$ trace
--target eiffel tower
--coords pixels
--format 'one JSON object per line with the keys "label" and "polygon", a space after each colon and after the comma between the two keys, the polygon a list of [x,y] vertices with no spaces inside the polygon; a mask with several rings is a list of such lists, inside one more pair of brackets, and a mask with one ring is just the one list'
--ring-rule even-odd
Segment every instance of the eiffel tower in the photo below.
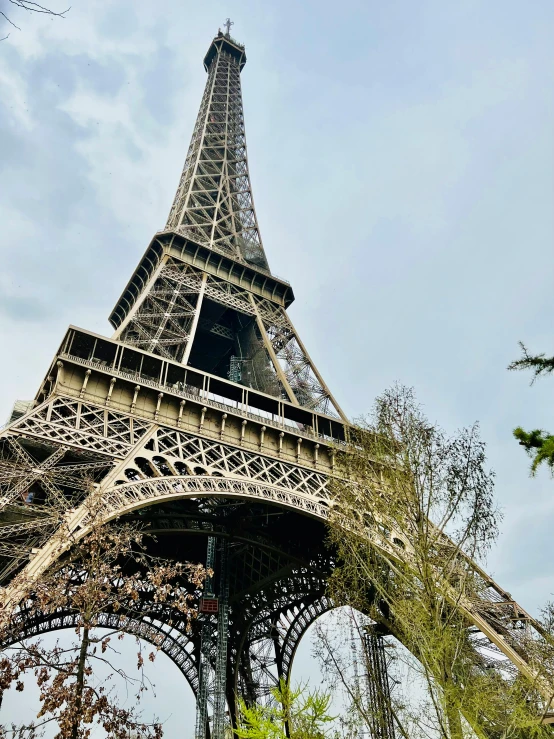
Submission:
{"label": "eiffel tower", "polygon": [[[325,590],[333,559],[323,543],[329,506],[328,479],[335,471],[335,450],[346,441],[349,422],[310,357],[286,311],[295,298],[290,284],[271,273],[261,239],[249,179],[240,76],[246,62],[245,47],[230,37],[230,24],[212,40],[203,62],[208,77],[181,178],[165,229],[155,234],[109,317],[115,333],[109,338],[70,325],[32,403],[16,405],[9,424],[0,432],[0,580],[3,606],[15,609],[20,594],[12,581],[17,572],[37,580],[60,554],[55,538],[62,525],[77,538],[87,533],[85,501],[92,479],[104,505],[105,519],[137,520],[156,536],[157,555],[208,564],[216,574],[207,584],[200,617],[189,634],[181,617],[167,608],[154,614],[146,598],[140,616],[126,623],[126,630],[158,645],[180,669],[196,696],[195,737],[222,739],[228,722],[235,723],[237,694],[248,702],[265,701],[279,677],[288,678],[299,641],[314,620],[333,607]],[[528,678],[536,675],[525,646],[530,638],[541,639],[539,625],[496,583],[473,563],[466,564],[482,582],[483,599],[465,606],[492,667],[500,669],[507,659]],[[73,616],[64,612],[32,618],[20,611],[22,638],[72,626]],[[119,615],[106,612],[101,625],[117,628]],[[385,663],[374,635],[371,650],[376,665]],[[377,546],[388,547],[380,532],[367,529]]]}

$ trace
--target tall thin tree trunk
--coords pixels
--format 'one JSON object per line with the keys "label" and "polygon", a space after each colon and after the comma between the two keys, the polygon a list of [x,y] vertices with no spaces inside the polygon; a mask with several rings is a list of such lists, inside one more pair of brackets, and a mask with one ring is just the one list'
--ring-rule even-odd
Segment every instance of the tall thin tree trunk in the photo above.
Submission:
{"label": "tall thin tree trunk", "polygon": [[460,714],[457,708],[449,704],[447,707],[447,717],[450,735],[452,739],[463,739],[463,731],[461,719]]}
{"label": "tall thin tree trunk", "polygon": [[445,712],[450,736],[450,739],[463,739],[464,736],[460,712],[455,700],[451,694],[450,696],[450,690],[451,680],[449,686],[448,682],[444,687]]}
{"label": "tall thin tree trunk", "polygon": [[74,713],[71,730],[71,739],[77,739],[79,726],[81,719],[82,698],[84,689],[85,671],[86,661],[90,642],[89,635],[89,626],[84,626],[77,668],[77,675],[75,689],[75,694]]}

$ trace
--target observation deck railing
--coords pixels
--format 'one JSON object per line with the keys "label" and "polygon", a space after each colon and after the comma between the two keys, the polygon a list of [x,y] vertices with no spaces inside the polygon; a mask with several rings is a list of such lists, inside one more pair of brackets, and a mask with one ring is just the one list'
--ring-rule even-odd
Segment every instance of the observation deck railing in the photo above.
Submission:
{"label": "observation deck railing", "polygon": [[282,416],[277,419],[262,411],[250,406],[246,409],[237,401],[221,402],[212,397],[210,392],[182,382],[171,384],[166,384],[135,372],[127,371],[115,368],[102,360],[86,359],[67,353],[60,353],[59,358],[82,365],[88,368],[100,370],[112,376],[150,387],[160,392],[166,392],[171,395],[196,402],[224,412],[231,412],[243,418],[253,420],[264,425],[302,437],[318,443],[344,445],[343,441],[317,432],[310,426],[305,425]]}

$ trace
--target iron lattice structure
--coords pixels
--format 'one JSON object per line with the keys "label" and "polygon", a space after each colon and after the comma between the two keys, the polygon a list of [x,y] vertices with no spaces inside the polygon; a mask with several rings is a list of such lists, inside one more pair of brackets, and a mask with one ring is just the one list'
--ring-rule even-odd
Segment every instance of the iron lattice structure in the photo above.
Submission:
{"label": "iron lattice structure", "polygon": [[389,661],[386,654],[386,645],[383,633],[375,626],[369,628],[364,638],[365,675],[367,681],[370,705],[372,710],[370,715],[371,725],[371,739],[395,739],[396,734],[389,678]]}
{"label": "iron lattice structure", "polygon": [[[244,47],[220,32],[203,60],[209,76],[180,182],[165,230],[156,233],[109,318],[116,332],[110,339],[70,325],[33,402],[16,408],[10,423],[0,432],[0,573],[3,605],[17,612],[23,637],[72,626],[73,615],[64,612],[31,617],[12,578],[20,572],[32,583],[60,556],[61,538],[85,536],[88,524],[84,501],[93,481],[95,494],[102,496],[105,519],[137,519],[156,535],[156,555],[181,559],[213,562],[218,614],[204,614],[188,634],[181,616],[167,604],[157,608],[145,594],[132,620],[106,612],[103,623],[111,628],[119,626],[157,644],[175,662],[198,697],[197,736],[222,739],[227,711],[234,722],[236,694],[251,702],[266,700],[280,677],[288,678],[298,643],[310,624],[332,606],[324,591],[333,560],[323,544],[330,499],[328,480],[334,473],[335,449],[346,441],[348,421],[306,351],[286,311],[295,297],[289,283],[271,274],[259,234],[248,170],[240,78],[246,59]],[[481,599],[460,603],[475,628],[476,664],[505,671],[508,664],[533,679],[532,645],[542,638],[538,625],[503,589],[473,563],[461,557],[460,566],[481,582]],[[386,532],[377,526],[366,531],[376,547],[402,560],[407,544],[401,531]]]}

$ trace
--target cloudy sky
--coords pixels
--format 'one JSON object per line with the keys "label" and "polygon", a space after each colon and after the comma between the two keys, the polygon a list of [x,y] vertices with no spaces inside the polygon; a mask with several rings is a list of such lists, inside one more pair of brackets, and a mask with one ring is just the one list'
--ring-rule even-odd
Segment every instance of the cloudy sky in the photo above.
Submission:
{"label": "cloudy sky", "polygon": [[[251,173],[262,236],[272,269],[291,280],[297,297],[290,313],[319,368],[346,412],[354,417],[370,409],[374,396],[396,380],[413,386],[429,417],[452,431],[479,419],[497,477],[497,497],[504,511],[503,533],[488,562],[494,576],[527,608],[535,613],[554,591],[554,483],[545,472],[530,480],[527,459],[510,435],[513,426],[552,427],[552,379],[529,386],[529,377],[505,371],[522,338],[532,350],[552,352],[553,222],[553,71],[551,47],[554,13],[550,0],[431,0],[264,2],[248,0],[202,3],[185,0],[75,0],[65,20],[29,14],[2,0],[0,6],[22,30],[0,24],[0,81],[0,323],[2,342],[0,417],[6,418],[15,398],[32,398],[69,322],[109,335],[107,316],[154,231],[165,225],[205,81],[202,58],[215,32],[229,14],[234,21],[233,35],[246,44],[248,58],[243,85]],[[164,661],[157,712],[167,716],[184,691],[177,670]],[[169,719],[166,737],[192,737],[185,720]],[[303,646],[300,664],[307,671],[309,647]]]}

